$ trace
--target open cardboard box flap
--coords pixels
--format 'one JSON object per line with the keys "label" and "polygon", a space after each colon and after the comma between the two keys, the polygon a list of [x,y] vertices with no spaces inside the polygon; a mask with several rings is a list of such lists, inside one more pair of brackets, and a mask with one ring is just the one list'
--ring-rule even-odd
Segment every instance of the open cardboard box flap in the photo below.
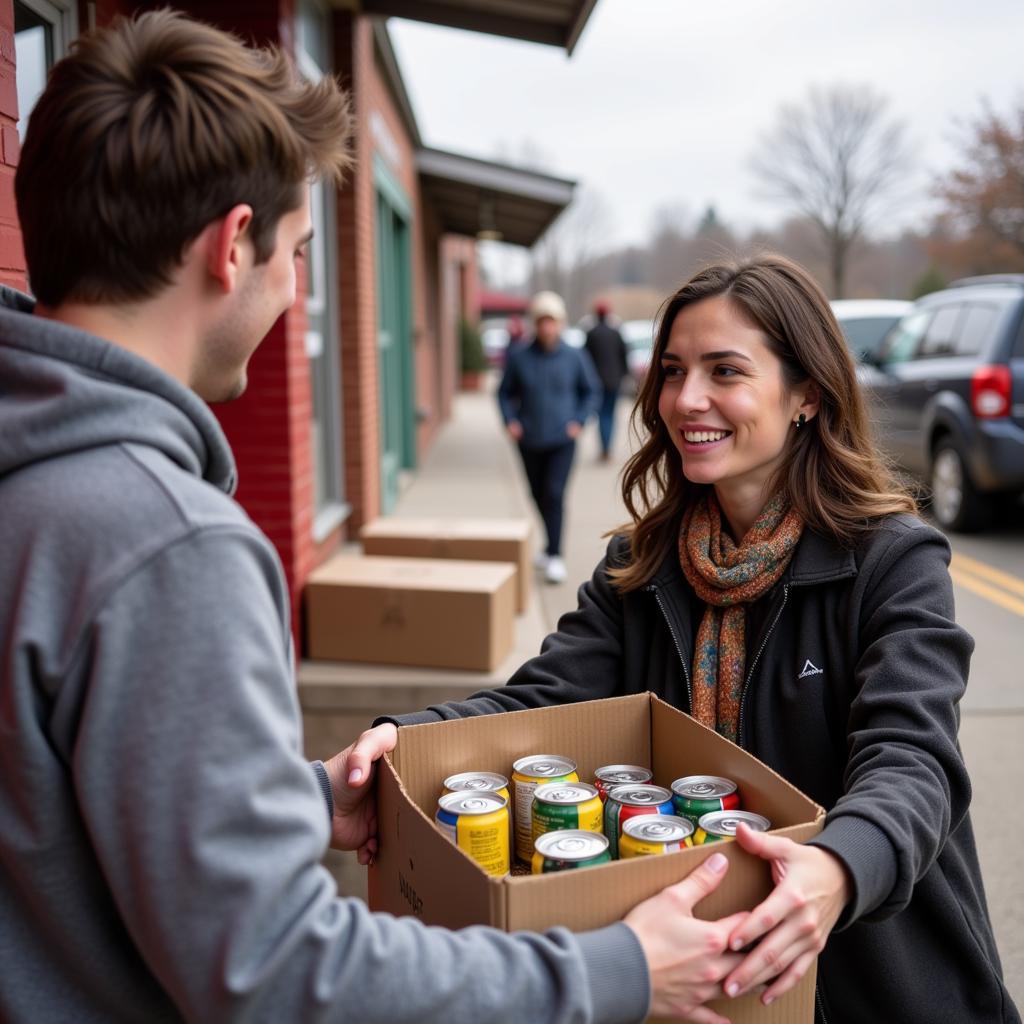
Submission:
{"label": "open cardboard box flap", "polygon": [[[510,776],[512,761],[531,753],[564,754],[576,760],[581,780],[592,781],[596,768],[609,763],[632,763],[652,767],[656,783],[667,786],[676,778],[691,774],[718,774],[736,780],[745,807],[768,816],[776,833],[803,842],[820,832],[825,811],[758,760],[653,695],[646,694],[400,728],[398,745],[381,767],[378,784],[380,850],[369,876],[369,900],[373,909],[418,916],[427,923],[455,928],[484,923],[509,931],[566,925],[577,931],[604,926],[620,919],[637,903],[683,877],[714,851],[722,852],[731,862],[726,882],[697,906],[697,915],[707,920],[754,907],[772,890],[769,864],[745,853],[735,842],[719,843],[660,857],[646,857],[583,870],[538,876],[489,877],[434,827],[433,815],[444,777],[457,771],[495,771]],[[814,985],[812,970],[800,985],[766,1009],[752,996],[715,1005],[736,1024],[809,1024],[813,1019]]]}

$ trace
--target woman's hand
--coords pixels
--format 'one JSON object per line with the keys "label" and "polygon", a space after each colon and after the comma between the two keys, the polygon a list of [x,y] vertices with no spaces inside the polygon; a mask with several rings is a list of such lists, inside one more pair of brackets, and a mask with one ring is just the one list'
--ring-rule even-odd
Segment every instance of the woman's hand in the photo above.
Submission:
{"label": "woman's hand", "polygon": [[358,740],[326,762],[325,767],[331,782],[334,807],[331,842],[333,848],[344,850],[357,850],[359,863],[365,865],[370,863],[377,851],[377,826],[374,788],[369,784],[374,775],[376,763],[383,754],[394,749],[397,741],[397,727],[389,722],[361,733]]}
{"label": "woman's hand", "polygon": [[760,998],[765,1005],[791,989],[807,971],[822,948],[852,893],[852,884],[846,868],[838,858],[822,848],[797,844],[788,839],[757,832],[742,824],[737,830],[737,840],[745,850],[771,862],[775,890],[730,935],[729,947],[738,950],[759,939],[758,944],[724,982],[723,988],[728,996],[740,996],[758,985],[771,982]]}

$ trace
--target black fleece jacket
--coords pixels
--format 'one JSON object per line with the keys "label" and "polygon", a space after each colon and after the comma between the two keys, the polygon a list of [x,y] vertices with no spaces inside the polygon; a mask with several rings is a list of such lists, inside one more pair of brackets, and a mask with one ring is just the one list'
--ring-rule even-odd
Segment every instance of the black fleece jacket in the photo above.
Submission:
{"label": "black fleece jacket", "polygon": [[[748,614],[747,677],[740,710],[739,743],[829,810],[824,830],[813,842],[834,852],[850,869],[855,892],[819,960],[819,1019],[832,1024],[991,1024],[1021,1021],[1003,983],[969,819],[970,785],[957,740],[960,700],[965,688],[973,640],[955,623],[947,541],[939,532],[910,515],[884,519],[851,551],[806,530],[782,579]],[[645,587],[621,597],[606,578],[606,567],[626,557],[627,545],[617,537],[591,579],[580,588],[578,610],[565,615],[536,658],[526,663],[505,686],[393,720],[402,725],[651,691],[689,712],[694,638],[704,607],[686,582],[673,553]]]}

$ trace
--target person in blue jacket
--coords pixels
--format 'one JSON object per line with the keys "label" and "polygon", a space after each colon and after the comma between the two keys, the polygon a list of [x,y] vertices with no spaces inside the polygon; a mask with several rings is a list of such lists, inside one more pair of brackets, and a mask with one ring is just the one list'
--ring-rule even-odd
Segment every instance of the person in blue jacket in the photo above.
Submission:
{"label": "person in blue jacket", "polygon": [[565,490],[575,453],[576,440],[588,417],[597,409],[602,388],[588,355],[564,343],[560,334],[566,320],[566,310],[560,295],[544,290],[533,297],[530,310],[535,326],[535,340],[510,354],[498,393],[499,404],[509,435],[517,442],[532,496],[544,523],[548,543],[537,561],[549,583],[562,583],[567,576],[562,554],[562,527]]}

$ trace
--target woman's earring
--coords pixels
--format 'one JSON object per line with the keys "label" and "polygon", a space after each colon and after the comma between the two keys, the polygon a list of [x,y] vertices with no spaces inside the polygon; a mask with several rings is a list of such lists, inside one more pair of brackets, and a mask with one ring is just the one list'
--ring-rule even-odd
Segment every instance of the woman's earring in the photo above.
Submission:
{"label": "woman's earring", "polygon": [[798,429],[802,428],[806,422],[806,418],[805,414],[801,412],[795,422],[795,427]]}

